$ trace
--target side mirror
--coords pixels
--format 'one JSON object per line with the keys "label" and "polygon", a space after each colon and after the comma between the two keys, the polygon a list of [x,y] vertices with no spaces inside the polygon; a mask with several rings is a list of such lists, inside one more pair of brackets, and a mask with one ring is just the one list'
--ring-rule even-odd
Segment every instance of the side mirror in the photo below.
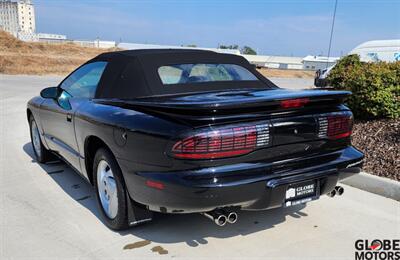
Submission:
{"label": "side mirror", "polygon": [[46,98],[57,99],[59,94],[58,87],[49,87],[44,89],[40,92],[40,96],[44,98]]}

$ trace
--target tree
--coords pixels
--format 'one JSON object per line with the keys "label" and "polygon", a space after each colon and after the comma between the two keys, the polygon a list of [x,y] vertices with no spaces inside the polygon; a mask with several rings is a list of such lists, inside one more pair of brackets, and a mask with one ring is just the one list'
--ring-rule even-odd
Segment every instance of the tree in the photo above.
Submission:
{"label": "tree", "polygon": [[222,49],[239,49],[239,46],[236,44],[232,45],[219,45],[219,48]]}
{"label": "tree", "polygon": [[244,54],[257,55],[257,52],[255,50],[248,46],[244,46],[241,50],[241,53]]}

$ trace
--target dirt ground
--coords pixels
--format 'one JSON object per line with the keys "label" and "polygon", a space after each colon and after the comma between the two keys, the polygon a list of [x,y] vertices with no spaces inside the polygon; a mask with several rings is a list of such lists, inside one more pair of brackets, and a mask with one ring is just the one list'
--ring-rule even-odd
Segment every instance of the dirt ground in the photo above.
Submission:
{"label": "dirt ground", "polygon": [[75,68],[86,61],[107,50],[94,48],[82,47],[70,43],[60,44],[53,44],[24,42],[17,39],[11,35],[5,32],[0,30],[0,73],[7,74],[17,74],[40,75],[52,74],[59,75],[64,75],[70,72]]}
{"label": "dirt ground", "polygon": [[257,70],[263,75],[267,77],[271,77],[288,78],[314,78],[315,73],[314,71],[300,70],[292,70],[274,69],[262,68]]}

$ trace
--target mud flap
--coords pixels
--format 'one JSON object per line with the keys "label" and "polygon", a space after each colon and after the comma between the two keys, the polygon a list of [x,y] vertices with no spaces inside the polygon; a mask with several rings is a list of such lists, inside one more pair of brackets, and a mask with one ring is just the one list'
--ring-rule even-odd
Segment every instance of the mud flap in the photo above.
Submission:
{"label": "mud flap", "polygon": [[126,194],[127,198],[128,216],[128,220],[129,226],[135,226],[145,222],[148,222],[152,220],[153,214],[152,212],[144,207],[144,205],[141,205],[133,201],[127,191]]}

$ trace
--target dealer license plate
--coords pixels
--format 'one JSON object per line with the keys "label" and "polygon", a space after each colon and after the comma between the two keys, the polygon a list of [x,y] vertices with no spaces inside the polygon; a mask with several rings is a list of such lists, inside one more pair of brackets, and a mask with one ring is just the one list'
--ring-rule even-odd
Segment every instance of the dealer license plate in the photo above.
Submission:
{"label": "dealer license plate", "polygon": [[286,191],[285,206],[287,207],[305,203],[311,201],[316,195],[316,181],[314,180],[310,180],[312,181],[307,181],[298,183],[290,184],[287,189]]}

